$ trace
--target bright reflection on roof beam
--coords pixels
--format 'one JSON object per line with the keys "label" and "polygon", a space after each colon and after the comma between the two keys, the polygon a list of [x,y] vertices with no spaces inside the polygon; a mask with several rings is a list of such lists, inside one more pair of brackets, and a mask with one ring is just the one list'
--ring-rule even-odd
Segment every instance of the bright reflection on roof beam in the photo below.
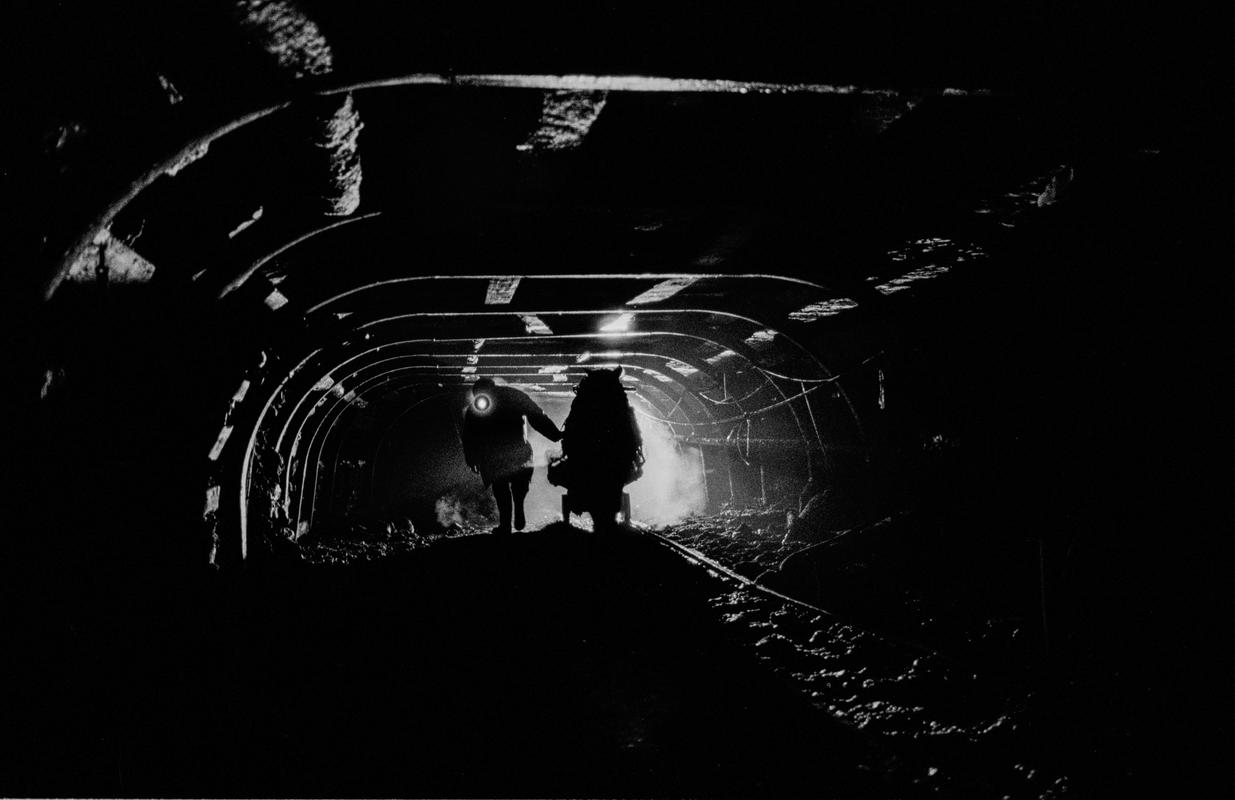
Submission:
{"label": "bright reflection on roof beam", "polygon": [[807,322],[815,320],[822,317],[835,315],[843,311],[857,307],[857,302],[849,298],[841,297],[812,303],[799,310],[790,313],[789,318],[796,321]]}
{"label": "bright reflection on roof beam", "polygon": [[276,288],[265,299],[265,304],[272,310],[277,311],[289,302],[289,299]]}
{"label": "bright reflection on roof beam", "polygon": [[215,462],[221,454],[233,430],[233,426],[227,425],[221,429],[215,442],[208,455],[208,459]]}
{"label": "bright reflection on roof beam", "polygon": [[685,276],[667,279],[661,282],[627,302],[628,305],[641,305],[660,302],[671,297],[688,286],[699,280],[699,276]]}
{"label": "bright reflection on roof beam", "polygon": [[745,341],[747,345],[756,348],[764,347],[772,342],[778,334],[774,329],[763,329],[755,332],[748,337]]}
{"label": "bright reflection on roof beam", "polygon": [[600,326],[599,331],[607,333],[617,333],[629,331],[632,323],[634,315],[630,313],[621,313],[610,321]]}
{"label": "bright reflection on roof beam", "polygon": [[528,333],[539,335],[551,335],[552,331],[547,324],[537,316],[533,315],[521,315],[521,318]]}
{"label": "bright reflection on roof beam", "polygon": [[510,276],[489,279],[485,301],[485,305],[497,305],[510,303],[522,279],[521,276]]}
{"label": "bright reflection on roof beam", "polygon": [[[880,87],[869,87],[846,84],[780,83],[717,79],[679,78],[656,76],[626,75],[552,74],[456,74],[448,76],[436,73],[417,73],[396,78],[352,84],[343,88],[350,90],[381,86],[417,84],[544,89],[548,90],[666,92],[757,94],[814,94],[876,96],[894,96],[901,94],[900,90]],[[945,87],[937,92],[946,96],[987,96],[994,93],[990,89]]]}
{"label": "bright reflection on roof beam", "polygon": [[681,361],[671,359],[667,362],[667,366],[685,377],[695,374],[699,370]]}
{"label": "bright reflection on roof beam", "polygon": [[914,270],[901,276],[875,286],[878,291],[886,296],[904,290],[909,289],[911,284],[917,281],[926,280],[946,274],[951,268],[946,265],[940,265],[930,264]]}

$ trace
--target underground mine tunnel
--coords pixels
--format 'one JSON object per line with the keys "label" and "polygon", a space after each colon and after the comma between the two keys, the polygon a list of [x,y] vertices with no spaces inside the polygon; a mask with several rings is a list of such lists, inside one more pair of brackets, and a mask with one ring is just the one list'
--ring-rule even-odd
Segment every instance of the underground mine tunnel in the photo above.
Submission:
{"label": "underground mine tunnel", "polygon": [[[1209,539],[1188,534],[1171,492],[1205,480],[1181,447],[1209,394],[1185,391],[1198,260],[1188,250],[1216,220],[1204,124],[1161,61],[1163,42],[1193,21],[973,4],[931,10],[833,9],[828,26],[783,8],[752,14],[523,8],[473,15],[445,7],[398,15],[381,4],[245,0],[186,10],[143,1],[126,15],[96,3],[20,4],[4,53],[11,118],[3,130],[10,414],[6,499],[0,796],[549,796],[1110,797],[1151,786],[1185,788],[1207,757],[1192,722],[1201,614],[1179,612],[1181,586],[1202,587]],[[493,494],[465,461],[460,428],[477,378],[519,390],[562,426],[588,373],[618,368],[646,458],[617,531],[598,531],[590,514],[568,514],[546,471],[561,446],[529,429],[532,471],[525,530],[498,536]]]}

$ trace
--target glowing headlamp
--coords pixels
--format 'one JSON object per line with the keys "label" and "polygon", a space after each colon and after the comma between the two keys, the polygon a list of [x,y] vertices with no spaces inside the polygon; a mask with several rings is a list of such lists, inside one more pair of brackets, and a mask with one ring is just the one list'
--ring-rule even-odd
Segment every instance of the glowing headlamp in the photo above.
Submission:
{"label": "glowing headlamp", "polygon": [[477,394],[473,400],[473,408],[479,413],[486,413],[492,408],[493,402],[492,398],[486,394]]}

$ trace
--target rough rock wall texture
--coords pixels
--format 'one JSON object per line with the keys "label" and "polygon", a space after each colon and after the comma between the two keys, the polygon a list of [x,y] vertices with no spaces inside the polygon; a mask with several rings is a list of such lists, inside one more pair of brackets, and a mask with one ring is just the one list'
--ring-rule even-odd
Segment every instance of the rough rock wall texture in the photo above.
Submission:
{"label": "rough rock wall texture", "polygon": [[[331,216],[348,216],[359,207],[362,172],[358,141],[362,125],[351,94],[345,94],[340,102],[337,96],[314,101],[300,123],[305,129],[309,145],[308,152],[295,154],[305,160],[304,175],[316,187],[306,199],[307,210]],[[244,34],[271,57],[283,73],[294,82],[325,78],[334,71],[334,53],[322,30],[297,4],[280,0],[241,0],[233,6],[233,13]]]}

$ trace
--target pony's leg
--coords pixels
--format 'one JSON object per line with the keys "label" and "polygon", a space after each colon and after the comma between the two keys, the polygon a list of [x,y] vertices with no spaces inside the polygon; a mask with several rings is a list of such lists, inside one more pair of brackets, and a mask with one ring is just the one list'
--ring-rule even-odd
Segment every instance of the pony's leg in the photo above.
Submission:
{"label": "pony's leg", "polygon": [[621,486],[613,490],[607,488],[602,491],[597,492],[591,512],[593,519],[594,528],[597,532],[617,530],[616,516],[621,506]]}

